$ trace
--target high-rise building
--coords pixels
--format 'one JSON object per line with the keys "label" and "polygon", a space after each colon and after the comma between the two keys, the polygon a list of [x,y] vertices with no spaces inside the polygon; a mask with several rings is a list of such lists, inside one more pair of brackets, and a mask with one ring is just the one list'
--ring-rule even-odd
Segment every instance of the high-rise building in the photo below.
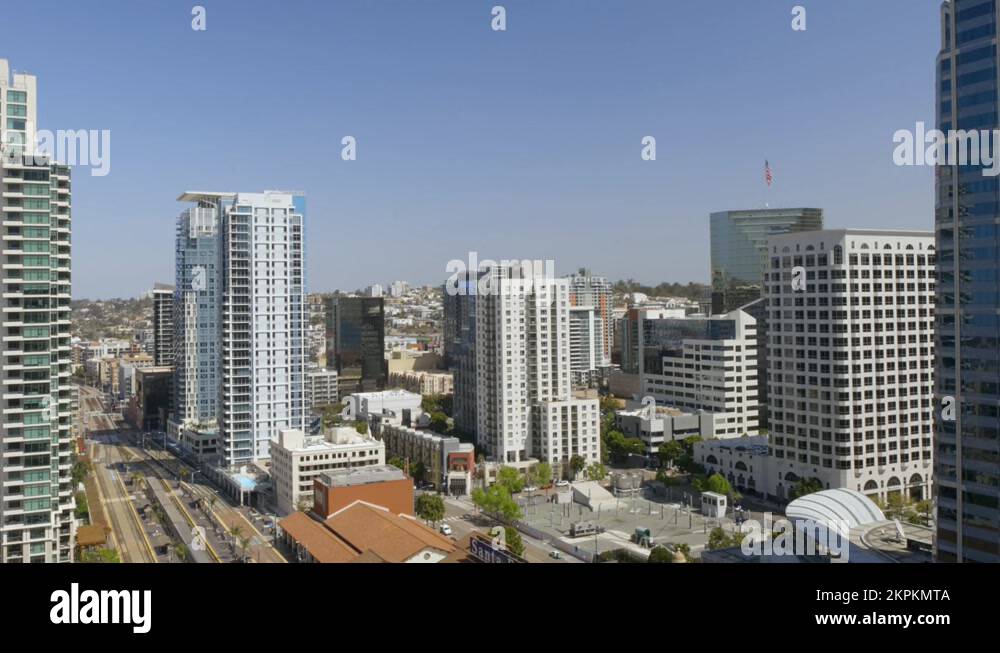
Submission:
{"label": "high-rise building", "polygon": [[789,209],[764,209],[715,212],[710,215],[712,314],[726,313],[760,298],[762,293],[762,281],[767,259],[767,242],[770,237],[785,233],[823,229],[823,210],[814,208],[793,208]]}
{"label": "high-rise building", "polygon": [[169,366],[173,364],[174,355],[173,344],[173,336],[174,330],[173,323],[174,291],[175,287],[172,285],[156,283],[152,292],[153,312],[153,355],[156,366]]}
{"label": "high-rise building", "polygon": [[3,420],[0,430],[0,562],[72,562],[74,556],[75,504],[71,474],[73,446],[70,323],[71,249],[70,170],[36,152],[37,81],[33,75],[11,74],[7,60],[0,59],[0,215],[3,225],[3,281],[2,318],[4,395],[2,400]]}
{"label": "high-rise building", "polygon": [[849,229],[790,234],[770,238],[766,294],[769,324],[770,445],[778,476],[775,493],[782,498],[800,480],[819,479],[824,488],[848,488],[884,500],[896,493],[922,500],[930,495],[933,471],[932,463],[935,258],[932,233]]}
{"label": "high-rise building", "polygon": [[606,277],[593,276],[587,269],[580,269],[577,273],[569,276],[570,300],[571,306],[583,307],[588,306],[593,307],[601,323],[601,342],[602,346],[598,354],[598,367],[610,366],[612,349],[614,344],[613,325],[612,285]]}
{"label": "high-rise building", "polygon": [[[998,235],[1000,184],[997,176],[984,176],[981,165],[938,166],[936,180],[936,232],[938,253],[936,395],[936,470],[937,518],[936,557],[940,561],[1000,562],[1000,458],[997,447],[1000,439],[1000,325],[998,315],[1000,307],[1000,241]],[[996,3],[992,0],[950,0],[941,4],[941,50],[937,60],[937,122],[939,130],[997,130],[998,124],[997,78],[1000,67],[995,41],[998,37]]]}
{"label": "high-rise building", "polygon": [[571,381],[576,386],[591,386],[596,380],[596,375],[599,369],[604,366],[602,353],[605,345],[604,334],[604,321],[593,306],[570,306],[569,311],[570,355]]}
{"label": "high-rise building", "polygon": [[450,285],[446,283],[442,288],[442,299],[444,319],[443,330],[443,344],[445,365],[452,370],[454,387],[453,406],[455,429],[466,434],[475,434],[477,427],[477,407],[476,328],[476,294],[478,274],[467,274]]}
{"label": "high-rise building", "polygon": [[[197,204],[182,214],[178,222],[177,283],[175,310],[175,410],[171,429],[182,441],[210,436],[218,441],[219,464],[230,468],[269,456],[269,445],[284,428],[304,430],[305,316],[303,249],[304,198],[294,193],[267,191],[263,193],[184,193],[178,200]],[[201,435],[188,436],[189,429]]]}
{"label": "high-rise building", "polygon": [[550,462],[554,469],[564,469],[574,455],[580,455],[588,464],[600,460],[598,400],[572,397],[570,378],[569,281],[536,276],[516,265],[490,267],[487,271],[476,300],[477,422],[477,442],[494,460],[507,464],[525,462],[532,458]]}
{"label": "high-rise building", "polygon": [[327,368],[338,371],[338,381],[341,395],[364,391],[385,389],[388,373],[388,367],[385,357],[385,310],[383,297],[352,297],[340,295],[326,298],[324,302],[326,325],[326,356]]}
{"label": "high-rise building", "polygon": [[219,388],[221,381],[221,337],[223,285],[222,248],[220,225],[222,213],[231,199],[231,194],[192,193],[181,197],[182,201],[194,201],[196,205],[184,211],[177,220],[175,254],[175,289],[172,316],[175,377],[172,385],[173,397],[168,431],[174,439],[182,440],[182,428],[196,424],[208,429],[216,429],[219,411]]}
{"label": "high-rise building", "polygon": [[658,404],[691,412],[706,411],[715,415],[714,436],[718,438],[753,436],[758,434],[757,356],[755,319],[739,309],[724,314],[710,317],[700,316],[671,317],[672,309],[640,309],[638,322],[639,376],[643,395],[652,397]]}

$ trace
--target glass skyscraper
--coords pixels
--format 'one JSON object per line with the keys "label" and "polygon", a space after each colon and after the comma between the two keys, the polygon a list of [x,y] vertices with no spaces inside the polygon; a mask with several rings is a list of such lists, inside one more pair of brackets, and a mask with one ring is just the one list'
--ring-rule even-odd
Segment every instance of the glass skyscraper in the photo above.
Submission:
{"label": "glass skyscraper", "polygon": [[338,382],[342,394],[384,389],[387,381],[387,365],[384,352],[385,329],[384,324],[385,310],[383,297],[358,297],[336,296],[325,299],[326,339],[327,368],[338,371]]}
{"label": "glass skyscraper", "polygon": [[[997,177],[984,176],[981,165],[941,166],[937,168],[935,219],[939,277],[937,288],[936,437],[937,532],[935,552],[939,561],[1000,562],[1000,314],[1000,196]],[[941,5],[942,45],[937,61],[937,123],[940,130],[998,130],[998,90],[997,21],[995,0],[950,0]],[[946,409],[954,399],[954,419]]]}
{"label": "glass skyscraper", "polygon": [[768,260],[767,241],[770,236],[793,232],[819,230],[823,228],[823,209],[807,208],[789,208],[715,212],[710,215],[712,314],[726,313],[754,301],[762,296],[763,275]]}

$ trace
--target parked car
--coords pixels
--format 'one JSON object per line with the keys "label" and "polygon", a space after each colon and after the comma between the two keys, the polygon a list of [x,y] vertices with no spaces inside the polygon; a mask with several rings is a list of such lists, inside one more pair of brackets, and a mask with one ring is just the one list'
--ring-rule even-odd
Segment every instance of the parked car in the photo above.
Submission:
{"label": "parked car", "polygon": [[538,491],[538,487],[534,486],[526,486],[523,491],[529,493]]}
{"label": "parked car", "polygon": [[556,482],[556,487],[566,487],[570,485],[570,482],[566,480],[561,480]]}
{"label": "parked car", "polygon": [[550,558],[557,559],[562,559],[562,555],[560,551],[556,550],[553,550],[548,554]]}
{"label": "parked car", "polygon": [[440,528],[441,533],[446,536],[451,536],[453,532],[452,527],[448,524],[442,524]]}

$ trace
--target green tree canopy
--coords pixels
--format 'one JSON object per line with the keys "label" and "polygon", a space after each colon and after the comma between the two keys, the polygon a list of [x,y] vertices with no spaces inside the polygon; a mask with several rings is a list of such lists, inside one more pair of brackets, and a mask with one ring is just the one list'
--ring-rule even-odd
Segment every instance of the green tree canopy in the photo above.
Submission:
{"label": "green tree canopy", "polygon": [[497,483],[484,490],[480,488],[474,488],[471,497],[474,504],[485,512],[496,515],[507,522],[522,518],[522,510],[511,496],[507,488],[501,484]]}
{"label": "green tree canopy", "polygon": [[809,479],[799,479],[789,491],[789,497],[793,500],[802,496],[823,490],[823,483],[817,478],[811,478]]}
{"label": "green tree canopy", "polygon": [[552,482],[553,476],[553,472],[551,464],[547,462],[540,462],[535,469],[535,476],[538,484],[542,486],[548,485]]}
{"label": "green tree canopy", "polygon": [[673,553],[671,552],[665,547],[661,545],[656,545],[651,551],[648,560],[649,563],[673,563]]}
{"label": "green tree canopy", "polygon": [[512,467],[506,466],[502,466],[498,473],[497,484],[501,485],[506,488],[509,494],[513,494],[521,491],[525,485],[525,481],[518,470]]}
{"label": "green tree canopy", "polygon": [[601,462],[595,462],[586,468],[586,472],[587,478],[592,481],[599,481],[605,478],[607,474],[607,469]]}
{"label": "green tree canopy", "polygon": [[443,519],[445,515],[445,505],[441,496],[434,494],[421,494],[416,501],[416,512],[418,516],[432,523],[436,523]]}
{"label": "green tree canopy", "polygon": [[504,527],[505,535],[506,549],[518,556],[524,556],[525,548],[521,535],[517,529],[509,526]]}

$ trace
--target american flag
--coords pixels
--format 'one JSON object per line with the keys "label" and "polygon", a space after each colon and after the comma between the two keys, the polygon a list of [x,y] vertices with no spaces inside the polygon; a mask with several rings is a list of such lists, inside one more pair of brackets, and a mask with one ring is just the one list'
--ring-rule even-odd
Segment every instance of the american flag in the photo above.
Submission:
{"label": "american flag", "polygon": [[765,159],[765,178],[766,182],[769,187],[773,184],[773,177],[769,162]]}

